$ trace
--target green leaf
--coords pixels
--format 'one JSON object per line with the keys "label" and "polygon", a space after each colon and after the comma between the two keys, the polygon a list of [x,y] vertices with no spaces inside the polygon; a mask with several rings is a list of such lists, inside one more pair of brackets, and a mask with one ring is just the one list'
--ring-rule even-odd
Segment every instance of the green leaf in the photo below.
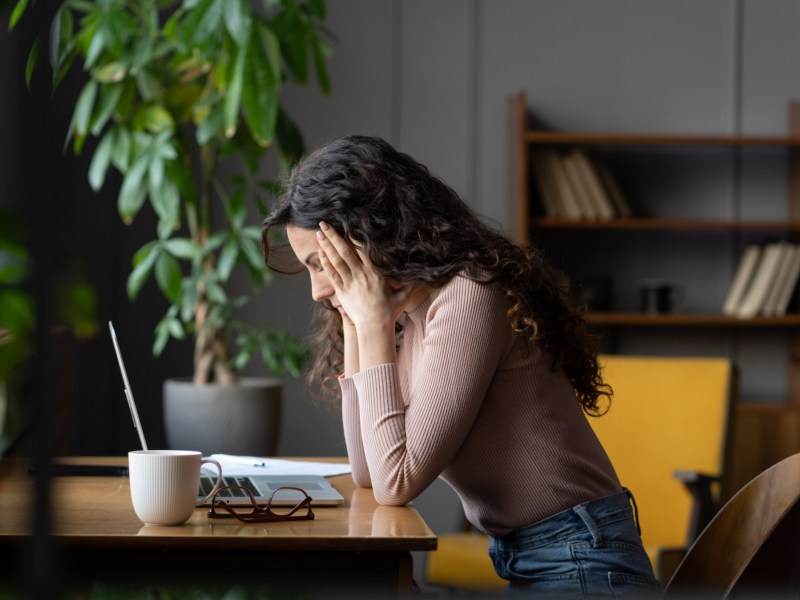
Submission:
{"label": "green leaf", "polygon": [[242,97],[242,92],[245,64],[247,57],[247,47],[237,47],[234,66],[232,76],[224,100],[224,120],[225,136],[230,139],[236,133],[236,129],[240,105]]}
{"label": "green leaf", "polygon": [[176,317],[177,313],[177,306],[173,304],[156,327],[156,337],[153,348],[153,354],[156,356],[160,355],[170,337],[182,340],[185,336],[185,332],[180,320]]}
{"label": "green leaf", "polygon": [[308,0],[308,6],[311,11],[319,20],[324,21],[326,17],[326,9],[324,0]]}
{"label": "green leaf", "polygon": [[183,259],[195,261],[201,259],[201,248],[189,238],[173,238],[166,241],[164,245],[165,250],[173,256]]}
{"label": "green leaf", "polygon": [[161,187],[164,181],[164,174],[165,168],[163,159],[159,157],[153,157],[149,162],[148,174],[149,178],[149,184],[151,188],[157,188]]}
{"label": "green leaf", "polygon": [[199,122],[197,127],[196,134],[197,143],[201,145],[205,145],[222,129],[224,121],[222,105],[218,103],[211,111],[206,118]]}
{"label": "green leaf", "polygon": [[92,75],[95,80],[104,83],[113,83],[122,81],[125,77],[128,71],[120,61],[112,61],[107,63],[95,70]]}
{"label": "green leaf", "polygon": [[131,150],[131,139],[130,132],[124,126],[119,126],[114,128],[117,132],[111,158],[112,164],[119,170],[124,173],[128,170],[130,162]]}
{"label": "green leaf", "polygon": [[242,93],[242,104],[245,121],[253,138],[260,147],[267,147],[272,141],[275,133],[278,111],[278,96],[277,79],[263,53],[263,46],[253,41],[247,54]]}
{"label": "green leaf", "polygon": [[148,167],[148,156],[142,153],[135,161],[131,168],[125,175],[118,199],[118,208],[121,216],[126,223],[130,223],[136,215],[144,202],[146,193],[146,189],[142,184],[143,179]]}
{"label": "green leaf", "polygon": [[50,32],[50,44],[49,48],[50,62],[54,77],[60,66],[62,61],[61,48],[61,36],[62,14],[69,11],[68,5],[64,4],[57,11],[51,23]]}
{"label": "green leaf", "polygon": [[279,111],[276,129],[276,134],[279,144],[280,151],[284,169],[287,170],[297,162],[302,156],[304,152],[304,144],[301,133],[286,111],[281,107]]}
{"label": "green leaf", "polygon": [[262,47],[264,55],[268,62],[275,79],[279,80],[282,69],[283,58],[279,40],[271,28],[264,24],[258,28],[259,37]]}
{"label": "green leaf", "polygon": [[182,276],[179,264],[171,255],[162,251],[159,255],[155,265],[155,272],[156,280],[160,288],[169,301],[174,304],[179,302],[182,286],[181,282]]}
{"label": "green leaf", "polygon": [[208,44],[209,40],[215,39],[219,33],[219,28],[222,21],[225,0],[203,0],[188,12],[189,15],[183,24],[182,32],[188,36],[189,46],[203,46]]}
{"label": "green leaf", "polygon": [[91,121],[91,134],[97,136],[110,118],[114,111],[122,95],[123,87],[120,83],[116,85],[102,85],[100,91],[100,98]]}
{"label": "green leaf", "polygon": [[220,254],[220,257],[217,266],[217,270],[222,281],[227,281],[229,278],[236,264],[239,253],[237,239],[230,239],[225,245]]}
{"label": "green leaf", "polygon": [[312,54],[318,81],[320,88],[327,96],[331,91],[331,84],[325,61],[330,52],[330,47],[323,41],[315,37],[311,37],[312,50]]}
{"label": "green leaf", "polygon": [[174,230],[179,227],[180,211],[180,197],[177,188],[173,182],[169,180],[163,180],[161,185],[153,186],[151,179],[150,192],[151,201],[156,214],[163,220],[170,230]]}
{"label": "green leaf", "polygon": [[119,101],[114,113],[117,120],[124,121],[128,119],[133,110],[133,109],[137,102],[137,88],[135,80],[133,77],[125,77],[121,84],[123,88],[122,96]]}
{"label": "green leaf", "polygon": [[239,238],[239,246],[248,263],[257,271],[266,269],[264,258],[260,245],[253,240],[248,238]]}
{"label": "green leaf", "polygon": [[152,351],[153,355],[157,357],[160,356],[164,349],[169,338],[169,330],[162,320],[156,327],[156,335]]}
{"label": "green leaf", "polygon": [[230,236],[228,231],[217,231],[211,235],[206,243],[203,248],[203,252],[206,254],[210,253],[214,251],[220,247],[228,240]]}
{"label": "green leaf", "polygon": [[274,350],[269,342],[265,342],[262,344],[261,351],[262,359],[267,366],[273,373],[278,374],[282,372],[280,363]]}
{"label": "green leaf", "polygon": [[228,299],[227,295],[222,287],[216,281],[206,277],[205,286],[205,291],[208,298],[212,301],[221,305],[224,305]]}
{"label": "green leaf", "polygon": [[110,164],[113,151],[117,141],[118,129],[111,129],[105,135],[98,145],[96,149],[89,168],[88,179],[91,187],[95,192],[101,189],[106,177],[107,171]]}
{"label": "green leaf", "polygon": [[31,79],[36,66],[38,63],[38,57],[41,43],[37,37],[29,53],[26,64],[25,75],[26,86],[30,89]]}
{"label": "green leaf", "polygon": [[182,297],[180,304],[181,318],[184,322],[191,322],[195,308],[198,302],[198,280],[195,276],[184,278]]}
{"label": "green leaf", "polygon": [[247,207],[244,200],[244,189],[238,189],[227,198],[226,205],[225,207],[228,218],[235,230],[240,229],[247,217]]}
{"label": "green leaf", "polygon": [[29,271],[29,259],[25,250],[15,244],[4,243],[0,240],[0,283],[8,285],[11,284],[15,285],[21,283],[25,278]]}
{"label": "green leaf", "polygon": [[308,79],[308,42],[304,24],[302,20],[297,14],[289,13],[282,13],[274,20],[274,26],[281,43],[282,54],[294,79],[301,84],[305,84]]}
{"label": "green leaf", "polygon": [[105,48],[106,46],[106,33],[104,28],[98,27],[91,39],[84,61],[84,67],[89,70],[92,69],[96,61]]}
{"label": "green leaf", "polygon": [[248,226],[240,229],[240,235],[247,238],[251,239],[259,243],[261,242],[261,228],[258,226]]}
{"label": "green leaf", "polygon": [[74,121],[74,130],[79,136],[84,136],[88,133],[92,112],[97,94],[98,86],[97,81],[91,80],[85,84],[77,102],[73,117]]}
{"label": "green leaf", "polygon": [[160,96],[162,90],[161,83],[157,77],[147,70],[143,69],[136,73],[135,79],[139,93],[145,101],[153,100],[159,96]]}
{"label": "green leaf", "polygon": [[28,4],[28,0],[19,0],[13,9],[9,24],[8,30],[11,31],[16,25],[24,13],[26,9]]}
{"label": "green leaf", "polygon": [[185,336],[185,331],[182,325],[178,319],[173,319],[168,323],[169,331],[171,336],[177,339],[183,339]]}
{"label": "green leaf", "polygon": [[2,307],[0,322],[0,326],[14,333],[19,334],[32,329],[35,322],[35,317],[32,298],[24,292],[14,289],[0,289],[0,307]]}
{"label": "green leaf", "polygon": [[127,292],[130,300],[135,300],[139,292],[152,271],[155,264],[161,253],[161,248],[157,243],[152,242],[145,245],[134,257],[134,268],[128,278],[127,285]]}
{"label": "green leaf", "polygon": [[227,30],[239,47],[243,47],[247,45],[252,27],[252,15],[249,3],[244,0],[225,0],[224,5],[224,19]]}

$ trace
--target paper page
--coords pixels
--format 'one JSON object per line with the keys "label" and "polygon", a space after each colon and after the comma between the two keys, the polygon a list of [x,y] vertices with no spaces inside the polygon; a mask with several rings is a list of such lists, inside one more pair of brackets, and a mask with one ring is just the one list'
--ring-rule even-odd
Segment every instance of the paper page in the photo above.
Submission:
{"label": "paper page", "polygon": [[[349,463],[337,463],[289,460],[249,456],[221,454],[213,454],[204,458],[214,459],[221,464],[224,476],[269,475],[311,475],[332,476],[351,473],[351,467]],[[215,475],[217,470],[211,465],[203,465],[203,471]]]}

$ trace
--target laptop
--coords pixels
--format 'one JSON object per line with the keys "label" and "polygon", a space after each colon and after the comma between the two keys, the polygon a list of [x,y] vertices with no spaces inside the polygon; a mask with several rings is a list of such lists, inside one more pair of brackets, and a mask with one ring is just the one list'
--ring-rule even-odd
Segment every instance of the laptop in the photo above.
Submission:
{"label": "laptop", "polygon": [[[223,471],[223,486],[243,486],[250,489],[259,505],[266,505],[275,489],[288,486],[303,489],[312,500],[312,506],[335,506],[344,503],[344,498],[323,475],[250,475],[238,476],[234,474],[227,474]],[[143,450],[148,449],[130,386],[116,335],[112,324],[109,320],[109,329],[125,387],[124,391]],[[300,492],[289,490],[281,490],[272,497],[272,506],[293,506],[304,497]],[[249,496],[240,490],[226,490],[218,495],[233,505],[247,505],[251,503]],[[217,479],[216,474],[212,477],[201,473],[200,484],[198,492],[198,503],[211,492]]]}
{"label": "laptop", "polygon": [[[277,488],[286,486],[299,488],[305,491],[312,500],[312,507],[323,506],[336,506],[344,503],[344,498],[330,483],[326,478],[320,475],[225,475],[223,470],[223,486],[242,486],[248,488],[253,494],[259,505],[265,505],[268,501],[270,496]],[[275,494],[272,500],[272,506],[292,506],[304,498],[302,493],[292,490],[281,490]],[[232,505],[251,505],[250,497],[240,490],[224,490],[217,496]],[[216,476],[201,475],[198,502],[211,492],[216,481]]]}

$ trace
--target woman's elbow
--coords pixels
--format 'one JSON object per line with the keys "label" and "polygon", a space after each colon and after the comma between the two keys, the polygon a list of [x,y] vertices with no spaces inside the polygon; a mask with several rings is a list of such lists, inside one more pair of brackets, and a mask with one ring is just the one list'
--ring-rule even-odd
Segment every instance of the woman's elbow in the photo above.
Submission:
{"label": "woman's elbow", "polygon": [[411,494],[406,490],[396,490],[379,487],[374,487],[373,492],[376,500],[379,504],[387,506],[401,506],[407,504],[413,500],[415,496]]}
{"label": "woman's elbow", "polygon": [[368,472],[364,473],[354,470],[352,473],[352,477],[354,482],[356,486],[363,488],[371,488],[372,484],[371,479]]}

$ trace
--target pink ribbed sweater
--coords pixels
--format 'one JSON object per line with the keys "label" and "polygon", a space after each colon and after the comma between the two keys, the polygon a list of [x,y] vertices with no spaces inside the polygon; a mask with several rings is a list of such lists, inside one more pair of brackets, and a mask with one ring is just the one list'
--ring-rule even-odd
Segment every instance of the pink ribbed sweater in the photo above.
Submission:
{"label": "pink ribbed sweater", "polygon": [[350,378],[341,378],[344,432],[356,484],[372,488],[378,501],[384,504],[405,504],[413,499],[440,475],[460,496],[467,517],[478,529],[500,536],[585,501],[620,491],[620,485],[610,462],[582,412],[566,375],[551,372],[549,359],[540,352],[526,350],[525,343],[512,335],[502,294],[496,285],[482,285],[460,276],[432,294],[406,318],[396,364],[384,364],[361,371]]}

